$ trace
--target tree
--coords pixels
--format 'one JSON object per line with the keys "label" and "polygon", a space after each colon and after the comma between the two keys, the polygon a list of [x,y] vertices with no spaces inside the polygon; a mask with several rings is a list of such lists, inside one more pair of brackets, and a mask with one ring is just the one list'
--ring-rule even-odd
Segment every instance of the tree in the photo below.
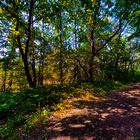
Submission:
{"label": "tree", "polygon": [[[136,65],[135,61],[138,60],[137,55],[138,50],[134,50],[139,47],[139,1],[137,0],[133,3],[128,0],[124,1],[98,0],[77,0],[73,1],[53,0],[54,1],[46,0],[36,0],[38,1],[31,0],[27,1],[23,0],[15,1],[6,0],[0,2],[0,19],[1,17],[0,26],[0,44],[2,47],[1,51],[4,53],[3,58],[5,64],[15,68],[13,71],[16,71],[14,63],[20,62],[19,66],[24,66],[24,71],[22,71],[26,77],[28,83],[30,87],[36,87],[37,85],[41,85],[50,79],[53,81],[63,83],[72,81],[76,82],[83,81],[88,81],[92,82],[95,80],[111,79],[115,78],[120,71],[128,73],[133,70]],[[11,57],[12,50],[14,56]],[[135,57],[131,57],[133,53]]]}

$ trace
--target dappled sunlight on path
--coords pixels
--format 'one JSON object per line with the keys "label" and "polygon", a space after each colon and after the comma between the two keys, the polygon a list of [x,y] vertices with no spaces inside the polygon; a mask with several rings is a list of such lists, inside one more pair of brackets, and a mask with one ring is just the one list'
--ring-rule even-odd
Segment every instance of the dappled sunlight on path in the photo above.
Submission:
{"label": "dappled sunlight on path", "polygon": [[88,98],[84,98],[74,99],[71,103],[72,107],[74,108],[64,113],[55,113],[50,117],[48,126],[46,126],[41,130],[39,130],[33,134],[32,133],[32,137],[34,137],[34,140],[129,140],[140,139],[140,84],[137,84],[133,86],[129,86],[126,90],[112,93],[110,96],[105,98],[97,97],[92,96]]}

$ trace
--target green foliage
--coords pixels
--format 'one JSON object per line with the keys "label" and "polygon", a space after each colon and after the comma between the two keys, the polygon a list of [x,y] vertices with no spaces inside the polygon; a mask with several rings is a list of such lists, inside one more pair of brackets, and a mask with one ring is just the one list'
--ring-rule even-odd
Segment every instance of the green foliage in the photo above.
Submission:
{"label": "green foliage", "polygon": [[30,130],[35,128],[38,127],[43,126],[41,125],[46,125],[47,123],[46,116],[49,115],[49,111],[50,112],[47,108],[43,108],[36,111],[36,112],[30,115],[28,115],[26,116],[27,120],[26,118],[26,124],[24,125],[24,129],[25,133],[29,133],[27,132],[30,131]]}
{"label": "green foliage", "polygon": [[[0,137],[3,138],[7,138],[13,136],[15,130],[17,134],[21,131],[25,133],[27,133],[32,129],[40,126],[47,123],[46,116],[47,115],[49,115],[49,112],[54,111],[60,109],[63,105],[63,101],[72,97],[81,96],[79,95],[86,94],[93,94],[96,96],[105,96],[107,92],[111,89],[112,90],[117,88],[121,86],[122,85],[118,82],[108,82],[106,81],[102,82],[95,82],[94,85],[89,83],[76,84],[52,85],[51,85],[47,87],[38,87],[34,89],[29,89],[15,94],[11,93],[1,93],[0,96],[0,111],[1,119],[5,120],[6,122],[1,126],[0,131]],[[17,135],[18,137],[21,134]]]}
{"label": "green foliage", "polygon": [[[133,67],[139,65],[134,61],[138,60],[139,45],[139,4],[137,0],[134,3],[126,1],[119,1],[103,0],[99,1],[93,0],[89,0],[61,1],[52,1],[48,0],[34,1],[12,1],[7,0],[4,2],[0,2],[0,16],[1,20],[0,25],[0,41],[3,49],[0,50],[1,55],[3,56],[2,66],[2,71],[13,74],[14,80],[19,89],[24,89],[28,84],[31,86],[42,85],[43,81],[50,79],[56,82],[71,82],[88,81],[89,79],[90,60],[92,55],[94,56],[92,67],[94,67],[93,74],[94,80],[118,80],[116,77],[123,79],[122,75],[126,75]],[[92,52],[91,43],[91,30],[93,31],[94,41],[94,47]],[[34,9],[28,9],[30,4]],[[31,23],[29,19],[33,20]],[[7,74],[9,79],[10,76]]]}
{"label": "green foliage", "polygon": [[[1,125],[0,130],[0,137],[8,139],[8,138],[13,137],[13,139],[19,139],[19,138],[22,132],[22,134],[28,134],[33,129],[37,127],[42,127],[40,126],[45,125],[48,123],[46,117],[46,116],[50,115],[50,112],[58,110],[62,108],[63,106],[63,101],[64,101],[73,97],[78,97],[82,95],[89,94],[96,96],[107,96],[113,90],[119,89],[123,87],[123,83],[127,84],[126,83],[128,80],[120,82],[111,80],[113,81],[108,80],[110,81],[94,81],[94,83],[93,84],[89,83],[69,84],[58,84],[50,85],[46,87],[38,87],[34,89],[28,89],[14,94],[9,92],[1,93],[0,94],[0,120],[4,120],[4,124]],[[137,73],[131,77],[133,79],[129,79],[129,82],[137,82],[138,78],[140,78],[140,74],[138,70]]]}
{"label": "green foliage", "polygon": [[[134,2],[129,1],[107,0],[75,0],[71,1],[61,0],[37,0],[23,1],[19,0],[15,1],[6,0],[4,1],[0,1],[0,47],[0,75],[0,86],[6,87],[6,91],[1,93],[0,94],[0,120],[5,122],[0,128],[0,137],[14,139],[19,136],[18,132],[23,130],[18,130],[21,128],[29,131],[34,128],[43,123],[46,124],[45,115],[48,115],[52,111],[60,109],[63,105],[64,100],[84,94],[93,94],[97,96],[105,96],[112,90],[120,88],[123,84],[140,81],[140,74],[137,70],[139,67],[139,42],[140,28],[139,23],[140,15],[139,4],[138,0]],[[12,90],[7,91],[8,82],[9,79],[13,81]],[[33,89],[28,88],[28,85],[35,88]],[[5,79],[5,83],[1,80],[1,78]],[[42,85],[52,84],[46,87]],[[15,90],[15,93],[9,92]],[[15,137],[12,136],[14,132]]]}

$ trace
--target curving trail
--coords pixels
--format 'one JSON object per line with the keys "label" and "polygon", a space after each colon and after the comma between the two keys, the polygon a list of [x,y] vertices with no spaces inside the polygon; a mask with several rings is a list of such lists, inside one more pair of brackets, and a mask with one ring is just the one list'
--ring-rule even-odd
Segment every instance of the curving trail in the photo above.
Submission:
{"label": "curving trail", "polygon": [[49,122],[48,126],[43,127],[45,128],[35,130],[32,134],[30,138],[30,140],[82,140],[140,140],[140,84],[136,84],[132,86],[130,86],[125,90],[119,92],[115,92],[113,93],[108,97],[104,98],[92,96],[88,97],[83,97],[78,99],[74,99],[70,102],[66,102],[71,105],[74,109],[67,109],[67,111],[62,113],[60,112],[55,113],[49,118]]}

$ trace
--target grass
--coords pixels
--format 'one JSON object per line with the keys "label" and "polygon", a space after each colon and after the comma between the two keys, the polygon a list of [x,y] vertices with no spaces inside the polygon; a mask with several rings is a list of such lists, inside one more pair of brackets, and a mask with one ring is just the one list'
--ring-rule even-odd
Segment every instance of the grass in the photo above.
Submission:
{"label": "grass", "polygon": [[0,94],[0,121],[1,121],[5,122],[0,125],[0,139],[14,140],[18,139],[22,135],[26,135],[32,130],[43,125],[44,125],[48,124],[45,118],[50,114],[50,112],[58,110],[63,107],[63,103],[66,99],[70,99],[72,97],[77,97],[88,93],[97,96],[107,96],[110,92],[111,91],[115,89],[120,89],[123,85],[122,83],[114,81],[103,81],[101,82],[95,82],[92,84],[88,83],[74,84],[54,85],[50,85],[46,87],[38,87],[34,89],[30,89],[14,94],[9,92],[1,93]]}

